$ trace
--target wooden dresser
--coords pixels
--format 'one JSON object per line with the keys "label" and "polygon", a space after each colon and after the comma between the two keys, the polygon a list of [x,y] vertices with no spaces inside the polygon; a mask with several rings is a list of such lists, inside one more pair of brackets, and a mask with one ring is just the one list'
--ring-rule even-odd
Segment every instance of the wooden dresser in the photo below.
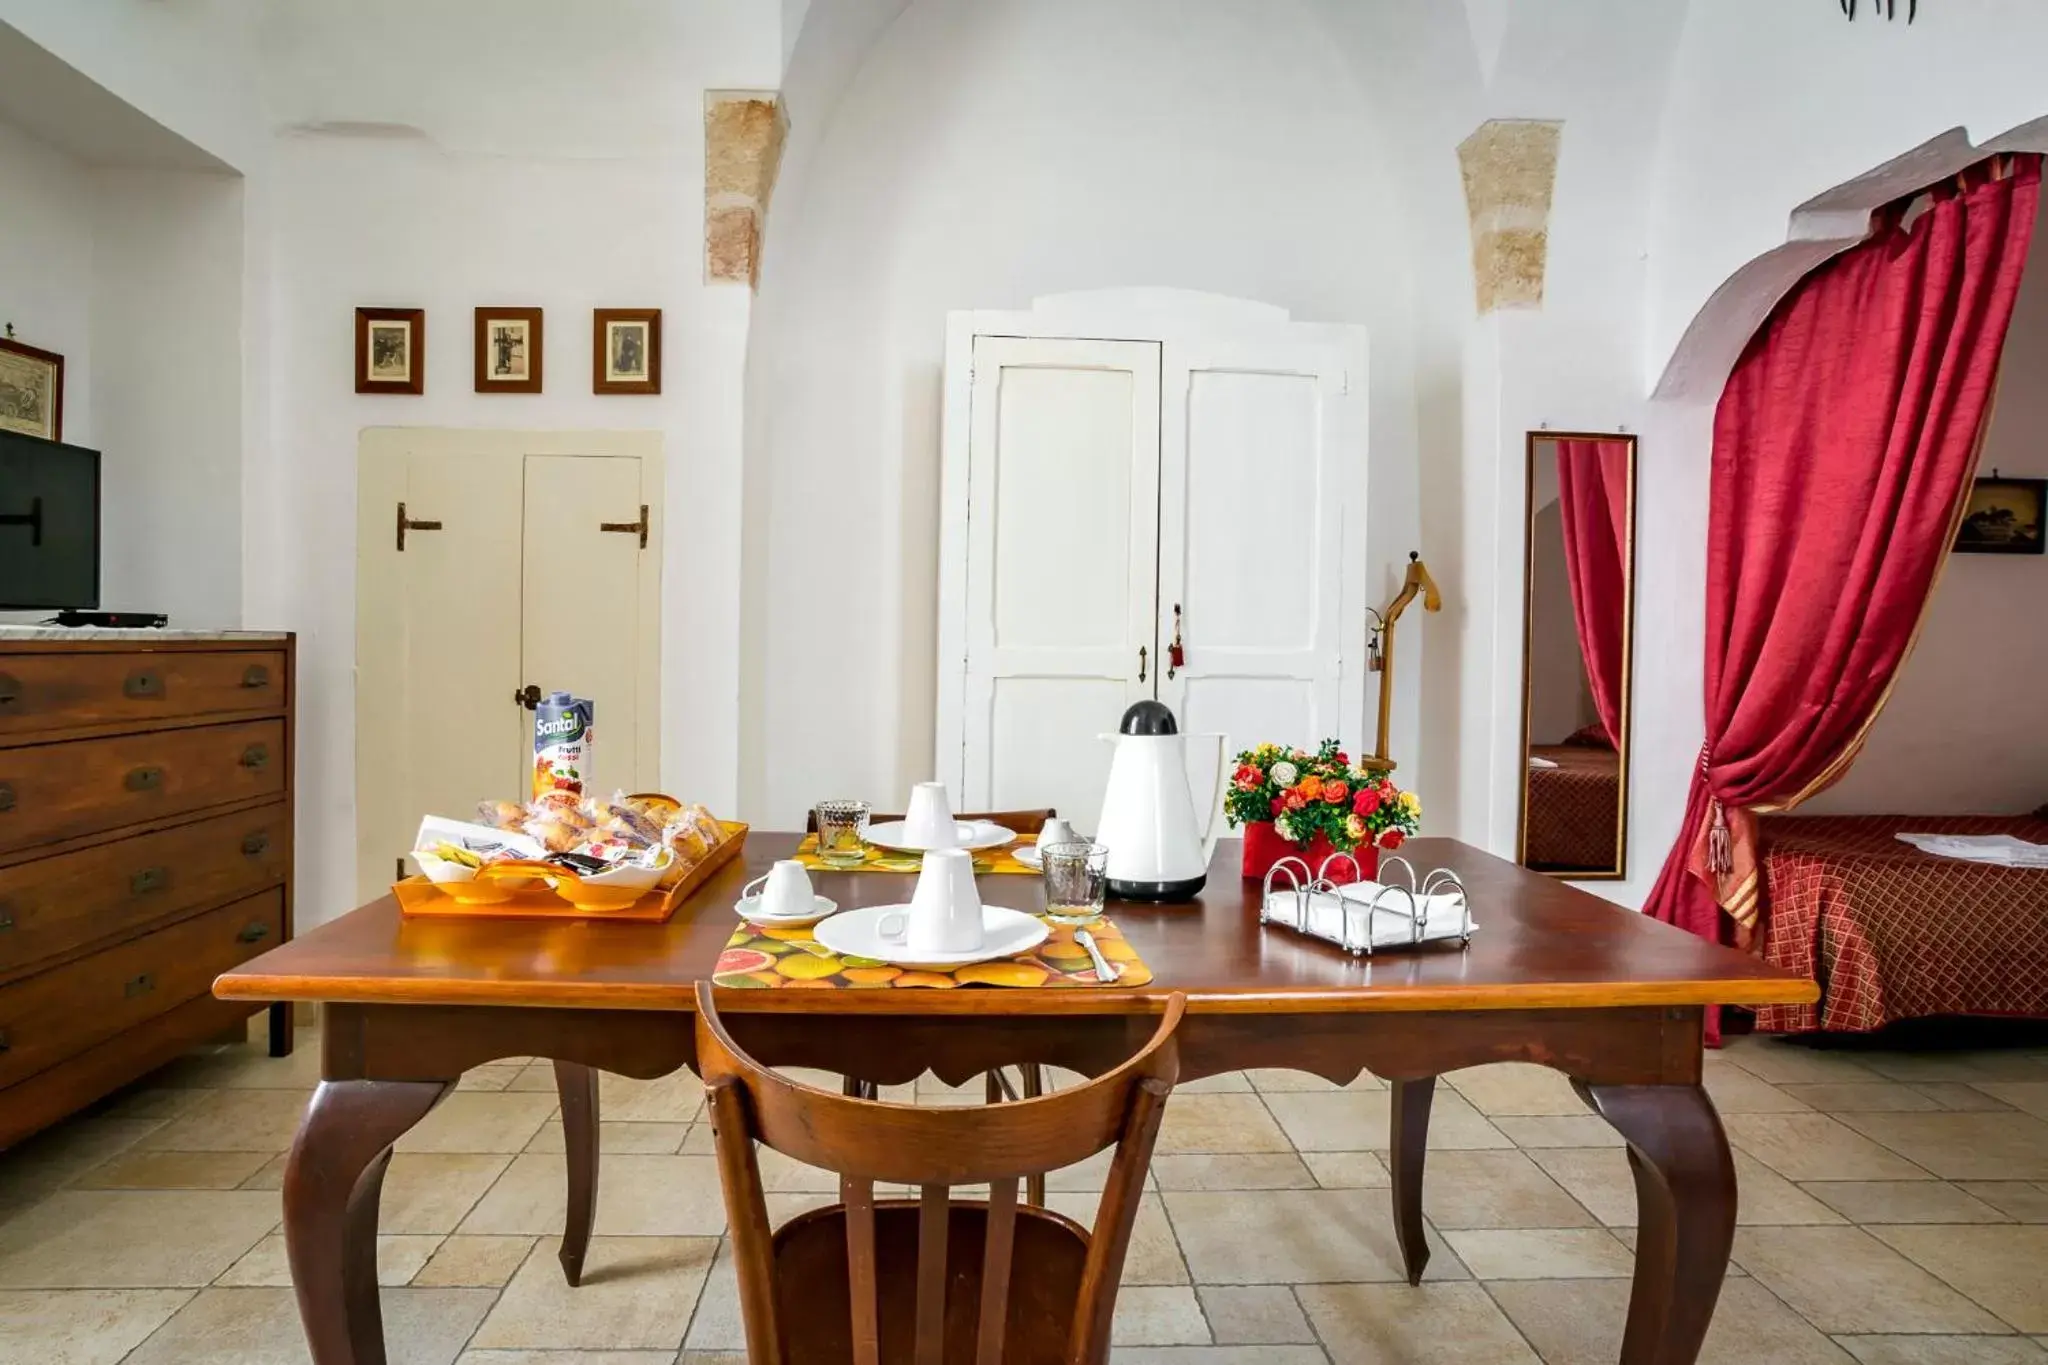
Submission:
{"label": "wooden dresser", "polygon": [[[46,630],[0,627],[0,1148],[7,1147],[180,1054],[237,1027],[262,1005],[214,1000],[209,990],[216,975],[290,938],[292,922],[295,640],[288,634]],[[268,1031],[273,1056],[291,1050],[289,1009],[272,1005]]]}

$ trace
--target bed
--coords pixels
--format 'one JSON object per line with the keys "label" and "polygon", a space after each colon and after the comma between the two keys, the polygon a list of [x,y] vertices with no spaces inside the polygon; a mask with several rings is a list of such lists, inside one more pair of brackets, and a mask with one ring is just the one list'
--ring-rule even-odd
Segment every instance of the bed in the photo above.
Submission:
{"label": "bed", "polygon": [[1596,744],[1576,736],[1562,745],[1532,745],[1529,754],[1556,766],[1529,765],[1524,864],[1539,871],[1610,870],[1616,868],[1619,807],[1619,755],[1602,740]]}
{"label": "bed", "polygon": [[2019,869],[1932,856],[1896,839],[1898,832],[2012,835],[2030,842],[2048,842],[2048,807],[2028,817],[1771,816],[1760,823],[1764,929],[1760,951],[1767,961],[1816,978],[1823,992],[1815,1005],[1766,1007],[1758,1013],[1757,1028],[1768,1032],[1870,1031],[1897,1020],[1938,1015],[2048,1017],[2048,869]]}

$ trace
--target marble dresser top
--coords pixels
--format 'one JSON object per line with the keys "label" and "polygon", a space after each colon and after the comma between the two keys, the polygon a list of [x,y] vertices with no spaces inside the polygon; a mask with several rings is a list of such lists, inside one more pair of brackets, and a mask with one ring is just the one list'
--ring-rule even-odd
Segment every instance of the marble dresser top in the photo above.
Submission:
{"label": "marble dresser top", "polygon": [[239,630],[189,630],[162,628],[130,628],[118,629],[87,627],[72,628],[35,624],[0,624],[0,645],[20,641],[134,642],[143,643],[166,641],[281,641],[289,637],[286,632]]}

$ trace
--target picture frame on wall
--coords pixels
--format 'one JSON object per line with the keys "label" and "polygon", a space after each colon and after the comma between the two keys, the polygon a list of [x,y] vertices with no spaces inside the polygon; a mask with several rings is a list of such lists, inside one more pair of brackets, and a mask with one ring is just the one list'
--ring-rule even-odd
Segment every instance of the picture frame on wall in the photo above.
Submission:
{"label": "picture frame on wall", "polygon": [[543,309],[536,307],[480,307],[475,310],[474,355],[474,386],[477,393],[514,393],[537,394],[543,392]]}
{"label": "picture frame on wall", "polygon": [[62,440],[64,356],[16,341],[10,337],[0,338],[0,430],[17,432],[53,441]]}
{"label": "picture frame on wall", "polygon": [[424,391],[425,359],[425,310],[420,308],[358,307],[355,311],[355,393],[364,394],[421,395]]}
{"label": "picture frame on wall", "polygon": [[659,394],[661,390],[661,309],[596,309],[593,313],[593,392],[597,394]]}
{"label": "picture frame on wall", "polygon": [[2044,554],[2044,512],[2048,512],[2048,478],[2022,478],[2000,477],[1995,470],[1992,477],[1974,480],[1953,547],[1955,553],[2026,555]]}

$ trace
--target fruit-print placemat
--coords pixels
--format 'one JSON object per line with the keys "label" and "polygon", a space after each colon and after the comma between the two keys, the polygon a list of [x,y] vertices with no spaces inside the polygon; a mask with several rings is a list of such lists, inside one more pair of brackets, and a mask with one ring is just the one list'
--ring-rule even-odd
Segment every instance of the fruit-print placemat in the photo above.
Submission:
{"label": "fruit-print placemat", "polygon": [[[826,863],[816,855],[817,835],[806,834],[794,856],[808,868],[829,871],[916,873],[921,869],[923,855],[885,850],[871,845],[867,847],[864,862],[849,866]],[[1023,835],[1010,844],[995,848],[972,851],[976,874],[1006,874],[1039,875],[1039,869],[1017,861],[1013,852],[1020,846],[1035,842],[1036,835]]]}
{"label": "fruit-print placemat", "polygon": [[1046,987],[1139,986],[1151,983],[1154,975],[1114,925],[1100,919],[1087,926],[1104,957],[1120,970],[1115,983],[1100,982],[1085,949],[1073,940],[1074,926],[1048,922],[1049,937],[1031,952],[943,971],[900,968],[874,959],[835,955],[816,942],[808,928],[762,928],[743,922],[738,925],[714,969],[715,986],[738,989],[928,988],[951,989],[966,986]]}

